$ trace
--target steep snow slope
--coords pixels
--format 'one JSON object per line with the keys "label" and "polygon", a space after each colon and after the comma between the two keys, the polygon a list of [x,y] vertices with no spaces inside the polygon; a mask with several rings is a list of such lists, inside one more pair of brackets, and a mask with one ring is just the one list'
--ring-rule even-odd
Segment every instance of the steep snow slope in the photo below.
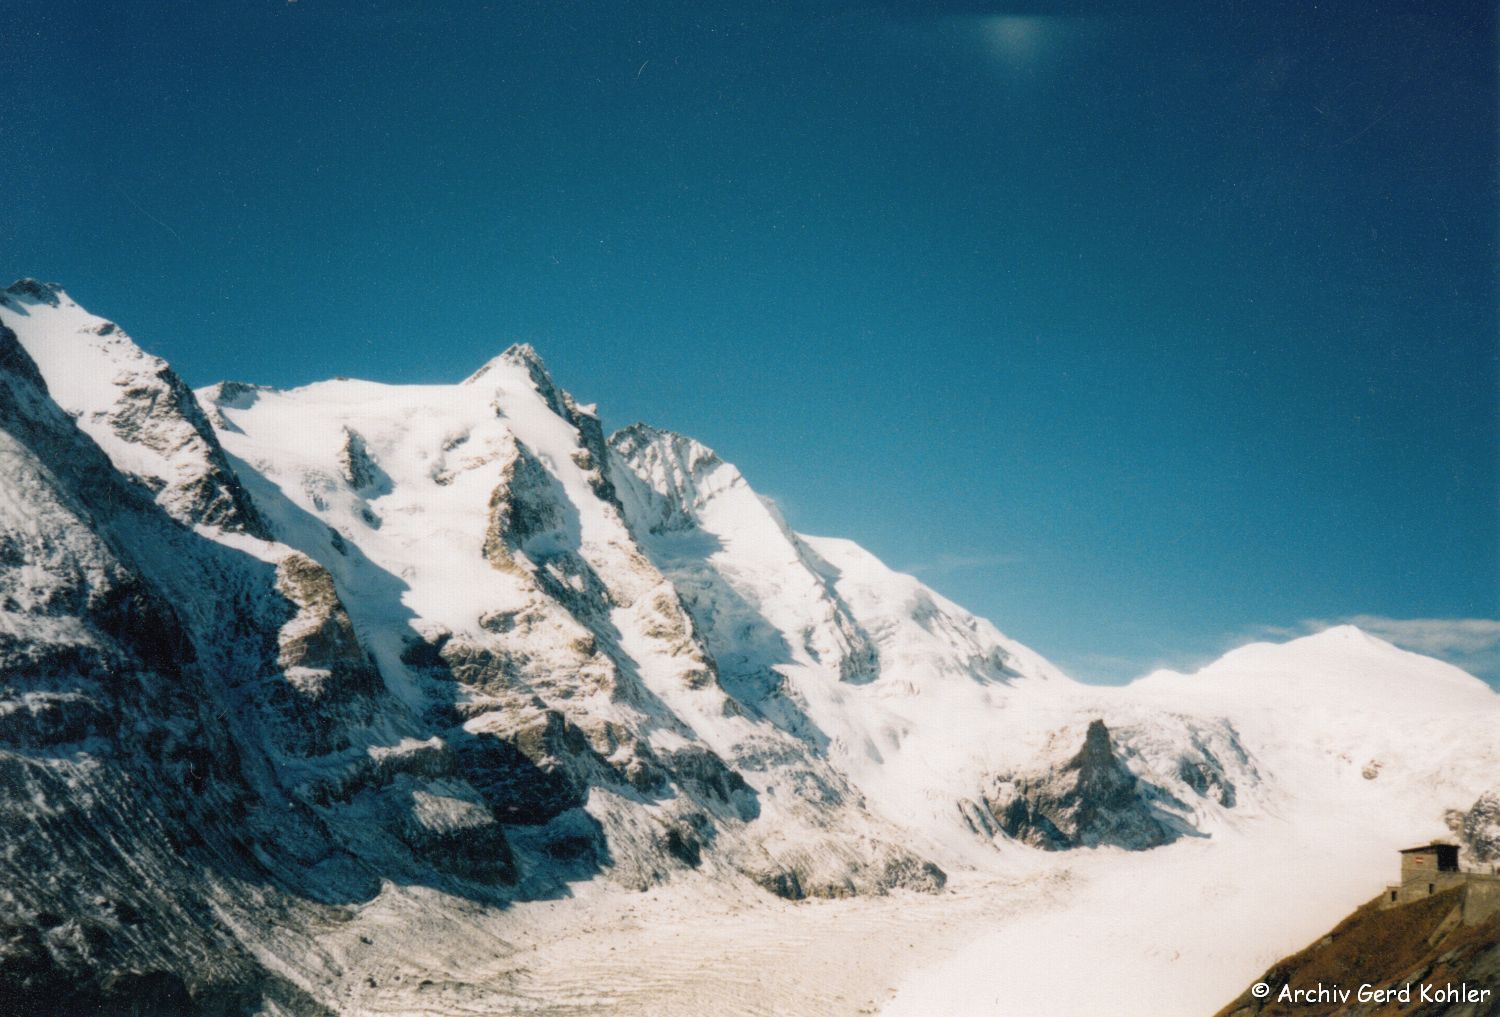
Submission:
{"label": "steep snow slope", "polygon": [[156,493],[158,503],[177,519],[265,537],[264,528],[225,461],[190,390],[163,360],[143,353],[117,325],[84,311],[57,286],[24,279],[0,294],[0,312],[45,378],[52,397],[78,419],[78,426],[99,444],[121,472],[141,480]]}

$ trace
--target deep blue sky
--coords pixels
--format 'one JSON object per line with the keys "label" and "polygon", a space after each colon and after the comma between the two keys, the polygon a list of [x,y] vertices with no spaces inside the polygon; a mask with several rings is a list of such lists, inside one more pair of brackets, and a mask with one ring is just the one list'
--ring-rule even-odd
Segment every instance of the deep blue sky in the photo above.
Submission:
{"label": "deep blue sky", "polygon": [[[289,386],[338,374],[394,381],[458,380],[514,339],[535,342],[559,379],[615,426],[638,418],[696,435],[729,457],[805,531],[853,537],[1089,679],[1118,680],[1159,661],[1189,664],[1267,626],[1295,629],[1357,614],[1400,620],[1500,618],[1500,373],[1496,345],[1496,29],[1492,4],[1256,3],[1162,5],[935,3],[339,3],[47,4],[7,3],[0,57],[0,274],[54,278],[200,385],[225,377]],[[1470,665],[1500,675],[1494,653]]]}

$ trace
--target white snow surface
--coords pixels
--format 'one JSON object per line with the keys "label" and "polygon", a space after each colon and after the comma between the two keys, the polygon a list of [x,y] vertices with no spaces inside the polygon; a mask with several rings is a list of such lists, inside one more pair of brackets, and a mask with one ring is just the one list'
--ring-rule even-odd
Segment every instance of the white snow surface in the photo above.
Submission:
{"label": "white snow surface", "polygon": [[[674,876],[659,912],[643,901],[639,918],[751,930],[796,941],[804,928],[824,929],[837,948],[857,950],[924,913],[961,931],[877,974],[898,988],[887,1015],[1202,1014],[1216,1009],[1276,957],[1295,949],[1378,890],[1394,872],[1396,848],[1446,833],[1442,818],[1500,782],[1500,696],[1469,674],[1345,626],[1282,644],[1246,645],[1193,674],[1159,671],[1120,689],[1079,685],[1039,655],[849,541],[796,534],[735,468],[694,440],[638,424],[591,448],[594,413],[555,389],[531,349],[510,349],[460,384],[420,386],[337,380],[286,390],[219,384],[196,394],[233,471],[273,533],[273,543],[209,527],[211,537],[274,561],[294,548],[324,565],[390,692],[415,707],[421,696],[402,658],[402,630],[493,642],[484,620],[534,607],[547,563],[573,555],[597,576],[617,642],[608,651],[660,704],[640,708],[583,687],[568,696],[569,716],[629,721],[660,751],[701,743],[738,768],[761,796],[762,816],[745,825],[770,852],[796,851],[812,834],[853,844],[902,843],[956,877],[946,894],[811,905],[732,903],[754,894],[712,866]],[[186,417],[142,437],[114,426],[130,390],[158,383],[164,365],[58,292],[58,302],[0,306],[61,404],[125,474],[152,480],[169,512],[175,488],[203,477],[211,452]],[[1141,852],[1102,848],[1050,853],[975,831],[959,806],[980,800],[997,776],[1056,769],[1075,754],[1092,719],[1103,718],[1127,767],[1176,799],[1165,806],[1187,835],[1167,847]],[[581,941],[602,1003],[532,999],[532,1013],[635,1012],[606,985],[638,967],[622,948],[646,934],[621,916],[615,888],[579,887],[577,900],[517,905],[504,919],[439,916],[442,895],[391,891],[370,913],[485,930],[515,943],[533,934],[561,951],[556,914],[596,915],[617,932]],[[515,543],[513,568],[498,567],[485,549],[496,495],[528,452],[546,475],[532,497],[548,508],[548,526]],[[705,1013],[700,988],[719,976],[689,964],[640,1000],[640,1013]],[[838,953],[810,948],[778,952],[778,965],[754,976],[801,986]],[[1190,785],[1180,768],[1207,753],[1238,792],[1231,805]],[[345,1012],[478,1013],[473,1000],[436,1010],[386,998]],[[422,745],[396,724],[369,737],[372,758]],[[581,631],[564,613],[536,637],[539,656]],[[820,819],[817,795],[792,786],[811,772],[835,790],[839,804]],[[839,1013],[884,1003],[850,994],[847,1010],[832,998],[802,1012]],[[753,992],[722,1012],[795,1012],[755,1008]],[[596,794],[590,810],[615,808]],[[972,904],[987,893],[1005,905]]]}

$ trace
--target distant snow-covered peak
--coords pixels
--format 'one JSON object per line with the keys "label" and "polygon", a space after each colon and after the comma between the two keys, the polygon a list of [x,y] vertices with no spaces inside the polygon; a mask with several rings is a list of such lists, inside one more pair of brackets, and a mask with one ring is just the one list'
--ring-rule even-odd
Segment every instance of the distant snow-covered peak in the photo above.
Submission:
{"label": "distant snow-covered peak", "polygon": [[1075,682],[1042,655],[1001,633],[990,621],[973,614],[928,587],[914,576],[895,571],[855,541],[799,535],[799,540],[814,552],[826,578],[869,630],[878,634],[887,673],[911,680],[936,670],[972,681],[1011,684],[1019,680],[1074,686]]}
{"label": "distant snow-covered peak", "polygon": [[1431,711],[1460,707],[1465,703],[1495,704],[1500,697],[1481,680],[1446,662],[1407,651],[1347,623],[1281,643],[1255,642],[1237,648],[1190,675],[1163,669],[1136,681],[1132,687],[1184,696],[1249,699],[1307,709],[1345,710],[1349,708]]}

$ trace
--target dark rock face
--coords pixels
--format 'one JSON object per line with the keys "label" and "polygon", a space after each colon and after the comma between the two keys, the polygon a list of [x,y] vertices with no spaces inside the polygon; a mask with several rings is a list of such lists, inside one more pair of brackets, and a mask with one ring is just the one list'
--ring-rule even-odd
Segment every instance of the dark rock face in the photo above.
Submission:
{"label": "dark rock face", "polygon": [[514,555],[523,550],[527,542],[562,525],[563,517],[558,498],[554,492],[555,481],[526,446],[517,441],[502,469],[502,482],[491,495],[489,524],[482,549],[487,560],[498,569],[511,570],[519,568]]}
{"label": "dark rock face", "polygon": [[[246,777],[242,749],[215,708],[223,681],[250,676],[267,664],[259,637],[245,641],[234,623],[223,625],[210,657],[189,619],[199,601],[187,586],[164,586],[146,562],[193,561],[200,569],[184,569],[183,584],[223,583],[221,605],[236,608],[228,556],[191,557],[199,538],[165,516],[142,487],[125,480],[50,400],[13,336],[0,333],[0,395],[0,470],[8,495],[0,515],[0,671],[0,1013],[243,1014],[260,1005],[274,979],[257,963],[210,904],[205,874],[215,870],[221,878],[265,878],[264,866],[247,848],[267,830],[261,794]],[[277,819],[285,838],[317,844],[319,834],[294,816]],[[318,1010],[300,991],[281,985],[282,1002],[290,1012]]]}
{"label": "dark rock face", "polygon": [[285,557],[277,566],[276,587],[297,610],[278,631],[278,662],[286,681],[269,686],[266,699],[274,712],[280,716],[283,748],[301,755],[319,755],[345,747],[349,730],[369,721],[375,708],[374,698],[385,690],[379,674],[360,644],[352,623],[337,594],[331,574],[307,556],[294,553]]}
{"label": "dark rock face", "polygon": [[1206,760],[1201,761],[1185,756],[1178,761],[1178,777],[1190,788],[1201,796],[1215,798],[1224,808],[1233,808],[1238,800],[1234,783],[1225,777],[1221,766],[1208,749],[1199,747]]}
{"label": "dark rock face", "polygon": [[28,749],[39,749],[81,742],[91,738],[108,738],[115,732],[115,720],[93,699],[76,692],[37,692],[22,698],[7,700],[0,704],[0,744],[9,744]]}
{"label": "dark rock face", "polygon": [[795,869],[779,868],[755,877],[757,884],[770,893],[787,900],[805,900],[808,896]]}
{"label": "dark rock face", "polygon": [[890,860],[885,867],[882,878],[885,885],[891,888],[900,888],[935,894],[946,886],[947,876],[943,870],[933,863],[910,856],[903,855]]}
{"label": "dark rock face", "polygon": [[998,825],[998,829],[1007,835],[1030,845],[1048,850],[1063,850],[1077,845],[1070,836],[1061,831],[1053,822],[1048,813],[1048,803],[1035,803],[1026,794],[1027,788],[1007,800],[998,796],[996,800],[986,800],[992,818]]}
{"label": "dark rock face", "polygon": [[722,806],[743,820],[753,819],[760,812],[754,793],[741,775],[728,767],[717,755],[701,747],[689,746],[669,754],[664,762],[680,783],[693,791],[700,797]]}
{"label": "dark rock face", "polygon": [[190,389],[166,363],[157,360],[154,372],[139,375],[122,388],[117,408],[109,415],[108,425],[125,441],[141,445],[168,456],[186,455],[197,461],[198,469],[184,479],[146,478],[171,489],[163,504],[184,522],[204,524],[269,540],[271,533],[230,466],[213,430]]}
{"label": "dark rock face", "polygon": [[389,484],[389,480],[375,462],[363,437],[357,432],[344,427],[344,441],[340,449],[338,460],[344,481],[356,491],[369,491]]}
{"label": "dark rock face", "polygon": [[59,305],[61,288],[57,283],[44,283],[28,277],[18,280],[10,285],[5,291],[6,296],[16,298],[22,301],[40,303],[55,307]]}
{"label": "dark rock face", "polygon": [[873,860],[867,871],[856,874],[847,868],[829,868],[812,852],[794,852],[780,859],[774,866],[750,874],[756,883],[769,892],[788,900],[802,900],[812,898],[837,899],[864,893],[884,893],[898,889],[927,893],[939,893],[946,884],[947,874],[938,866],[899,849],[885,851],[881,858]]}
{"label": "dark rock face", "polygon": [[47,391],[46,384],[34,362],[20,344],[15,332],[0,322],[0,370],[10,375],[26,385],[39,395],[45,395]]}
{"label": "dark rock face", "polygon": [[1116,755],[1108,728],[1101,719],[1090,722],[1081,751],[1057,771],[1002,780],[984,803],[998,829],[1014,839],[1048,850],[1112,845],[1139,851],[1175,841],[1180,832],[1152,802],[1162,793],[1143,784]]}
{"label": "dark rock face", "polygon": [[432,789],[411,791],[411,805],[400,810],[397,820],[400,838],[419,855],[444,871],[475,881],[502,884],[514,883],[516,876],[515,862],[504,830],[492,811],[481,802],[465,795],[435,794]]}
{"label": "dark rock face", "polygon": [[1466,852],[1473,863],[1483,865],[1500,861],[1500,792],[1489,791],[1479,797],[1471,808],[1457,817],[1456,831],[1462,840]]}
{"label": "dark rock face", "polygon": [[587,746],[557,713],[547,713],[540,722],[518,731],[506,739],[489,734],[466,737],[456,741],[456,753],[466,778],[495,810],[501,821],[523,825],[540,825],[567,811],[585,804],[588,786],[567,762],[589,751]]}

